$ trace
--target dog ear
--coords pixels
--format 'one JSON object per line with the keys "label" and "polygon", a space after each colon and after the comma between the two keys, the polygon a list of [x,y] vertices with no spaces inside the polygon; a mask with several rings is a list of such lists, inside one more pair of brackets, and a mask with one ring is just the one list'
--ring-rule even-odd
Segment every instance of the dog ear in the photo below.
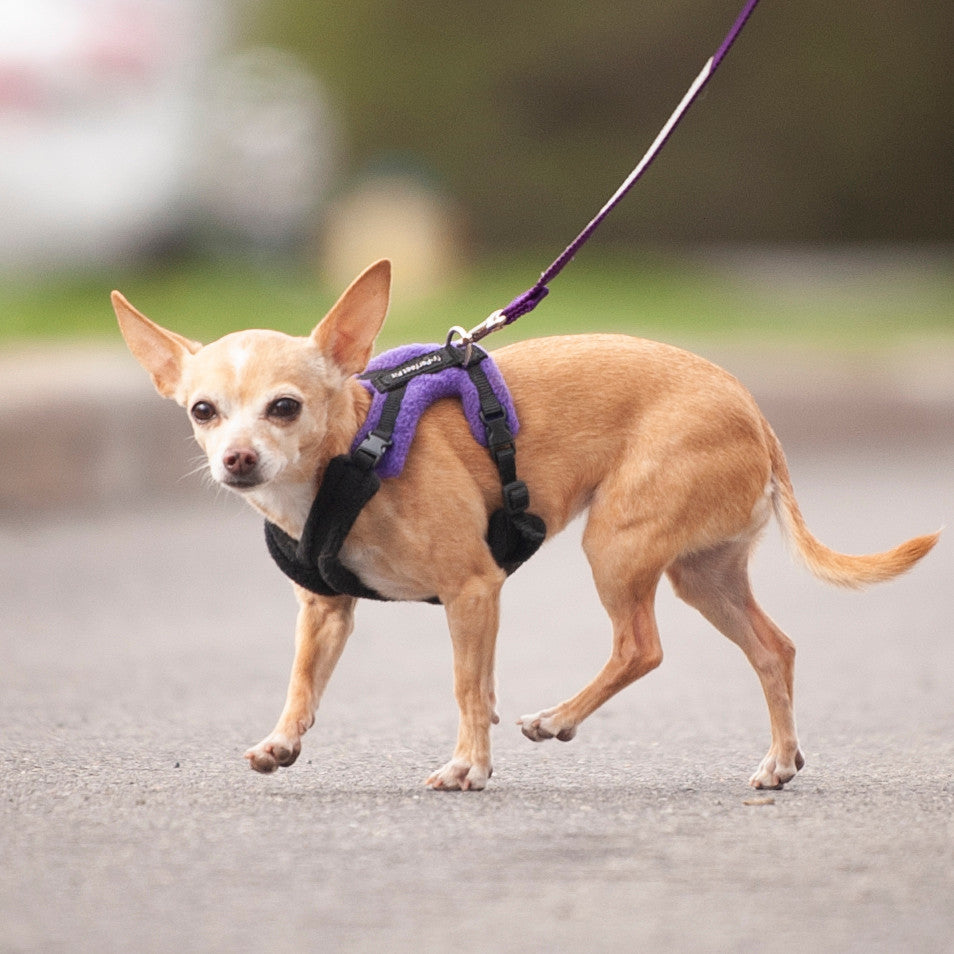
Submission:
{"label": "dog ear", "polygon": [[385,259],[373,264],[355,279],[312,333],[312,339],[322,352],[333,360],[338,367],[349,376],[364,370],[371,357],[374,342],[384,322],[389,307],[391,272],[391,262]]}
{"label": "dog ear", "polygon": [[112,291],[111,300],[123,336],[131,352],[150,375],[157,390],[164,397],[174,398],[182,376],[182,370],[187,359],[201,349],[202,345],[161,327],[136,310],[119,291]]}

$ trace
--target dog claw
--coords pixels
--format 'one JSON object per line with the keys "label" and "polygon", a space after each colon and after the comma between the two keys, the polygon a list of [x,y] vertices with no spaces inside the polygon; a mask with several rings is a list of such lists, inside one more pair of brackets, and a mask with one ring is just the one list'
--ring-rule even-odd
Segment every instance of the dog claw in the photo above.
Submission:
{"label": "dog claw", "polygon": [[448,791],[478,791],[484,789],[488,780],[492,774],[492,766],[483,766],[460,759],[453,759],[430,776],[425,783],[427,787],[433,790]]}
{"label": "dog claw", "polygon": [[252,769],[263,774],[271,774],[281,767],[291,766],[297,759],[300,753],[301,745],[300,740],[294,740],[278,735],[272,735],[246,752],[244,756],[249,762]]}
{"label": "dog claw", "polygon": [[791,762],[787,764],[771,749],[749,781],[750,786],[756,789],[780,790],[795,777],[796,773],[804,766],[805,760],[800,750],[797,749]]}
{"label": "dog claw", "polygon": [[540,742],[555,738],[559,741],[568,742],[576,736],[577,726],[573,725],[562,725],[554,719],[554,714],[545,712],[530,716],[525,716],[517,720],[523,734],[532,741]]}

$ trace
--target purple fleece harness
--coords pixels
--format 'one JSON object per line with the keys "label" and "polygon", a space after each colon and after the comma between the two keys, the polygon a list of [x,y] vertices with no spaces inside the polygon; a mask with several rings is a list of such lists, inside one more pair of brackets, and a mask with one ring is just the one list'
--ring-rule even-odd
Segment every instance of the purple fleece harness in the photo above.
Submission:
{"label": "purple fleece harness", "polygon": [[299,585],[322,596],[346,594],[360,598],[385,599],[339,560],[340,551],[358,515],[381,487],[382,479],[401,474],[421,414],[437,399],[459,397],[474,439],[487,448],[501,483],[501,507],[489,514],[486,533],[487,546],[496,564],[510,574],[535,553],[547,535],[544,520],[529,510],[530,497],[527,485],[517,477],[515,435],[518,426],[513,404],[497,367],[481,348],[458,349],[448,343],[443,347],[410,345],[377,357],[358,379],[373,395],[371,410],[349,453],[330,459],[298,541],[267,520],[265,530],[269,552],[282,571]]}
{"label": "purple fleece harness", "polygon": [[[442,398],[459,397],[473,438],[484,447],[488,446],[485,426],[480,417],[481,405],[477,388],[466,369],[459,367],[445,367],[434,373],[418,373],[408,381],[392,435],[392,443],[376,468],[377,475],[384,479],[397,476],[402,472],[421,415],[434,402]],[[358,380],[372,395],[371,409],[352,446],[353,453],[378,425],[387,395],[374,385],[374,375],[404,365],[413,359],[435,353],[436,345],[408,344],[374,357]],[[516,436],[519,426],[512,400],[502,376],[494,361],[489,356],[482,359],[481,366],[496,397],[506,413],[506,422],[511,434]]]}

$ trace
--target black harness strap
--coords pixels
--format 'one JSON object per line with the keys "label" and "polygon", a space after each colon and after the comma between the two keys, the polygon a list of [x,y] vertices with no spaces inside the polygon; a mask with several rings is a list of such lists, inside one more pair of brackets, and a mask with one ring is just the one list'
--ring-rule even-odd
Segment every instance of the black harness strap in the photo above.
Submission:
{"label": "black harness strap", "polygon": [[491,514],[488,526],[487,540],[495,561],[510,574],[535,553],[545,538],[546,532],[545,522],[538,516],[527,512],[530,501],[528,488],[524,482],[517,479],[515,442],[507,424],[506,411],[500,403],[479,363],[472,363],[466,368],[477,390],[481,406],[480,415],[485,431],[489,450],[496,464],[500,478],[504,507]]}
{"label": "black harness strap", "polygon": [[[449,346],[368,378],[387,395],[377,424],[352,454],[335,457],[329,463],[298,542],[271,522],[264,523],[268,551],[284,574],[309,591],[325,596],[346,595],[377,600],[388,599],[368,587],[339,561],[339,551],[362,509],[380,488],[381,480],[374,470],[391,442],[408,381],[419,374],[434,373],[446,367],[463,365],[465,352]],[[476,347],[466,370],[477,390],[488,447],[500,475],[504,506],[493,513],[488,523],[487,542],[494,560],[510,575],[535,552],[545,539],[546,529],[542,518],[527,511],[530,500],[526,483],[517,479],[514,438],[507,424],[507,415],[480,364],[487,354]],[[439,603],[436,596],[425,601]]]}
{"label": "black harness strap", "polygon": [[387,393],[378,424],[354,451],[352,456],[371,469],[375,468],[386,450],[391,446],[393,433],[406,389],[406,383]]}
{"label": "black harness strap", "polygon": [[363,584],[359,578],[340,563],[338,553],[362,509],[378,490],[381,482],[375,471],[356,456],[340,455],[330,461],[304,527],[300,541],[294,539],[274,524],[265,521],[265,535],[269,553],[284,573],[301,586],[319,595],[330,596],[346,594],[357,597],[381,600],[385,598]]}

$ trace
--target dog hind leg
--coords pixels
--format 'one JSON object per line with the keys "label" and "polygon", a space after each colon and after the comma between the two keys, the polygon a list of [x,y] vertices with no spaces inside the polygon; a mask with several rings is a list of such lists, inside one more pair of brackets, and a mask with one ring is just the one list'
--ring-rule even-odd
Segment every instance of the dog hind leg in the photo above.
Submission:
{"label": "dog hind leg", "polygon": [[636,531],[609,534],[594,506],[584,537],[583,545],[591,566],[598,594],[613,623],[613,643],[610,657],[596,677],[576,695],[551,708],[519,719],[523,734],[533,741],[543,741],[553,738],[567,742],[574,737],[580,723],[615,694],[658,666],[663,659],[654,610],[655,591],[665,562],[653,559],[650,547],[642,546],[647,536]]}
{"label": "dog hind leg", "polygon": [[761,609],[752,595],[747,567],[751,541],[733,541],[703,552],[683,556],[668,568],[667,573],[678,596],[696,609],[722,633],[741,648],[759,677],[769,710],[772,737],[770,749],[749,782],[755,788],[781,789],[804,766],[804,759],[799,747],[794,717],[793,696],[795,647],[791,641]]}

